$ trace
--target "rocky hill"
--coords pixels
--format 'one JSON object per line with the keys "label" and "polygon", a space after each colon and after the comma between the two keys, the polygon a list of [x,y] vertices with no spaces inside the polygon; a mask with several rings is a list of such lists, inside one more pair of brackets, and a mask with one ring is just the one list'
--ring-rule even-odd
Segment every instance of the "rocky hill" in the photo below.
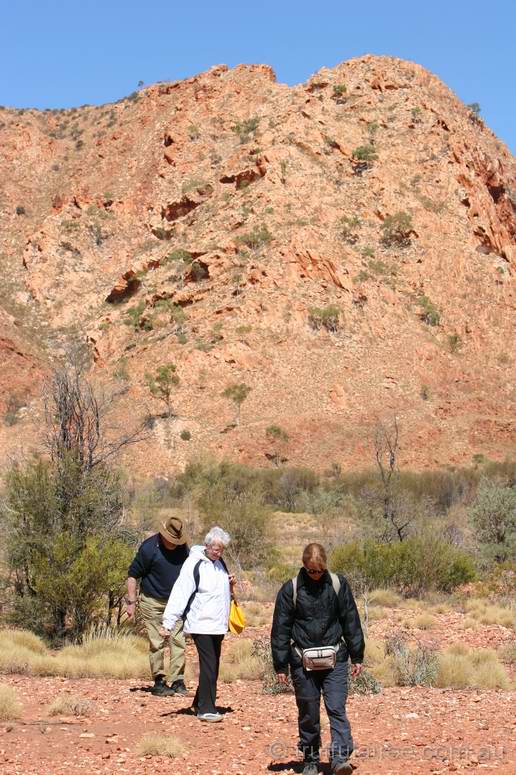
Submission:
{"label": "rocky hill", "polygon": [[[397,416],[402,428],[402,462],[417,467],[469,463],[475,454],[501,459],[515,447],[515,374],[516,166],[505,145],[440,80],[420,66],[394,58],[365,56],[319,72],[295,88],[278,83],[269,66],[217,67],[184,81],[152,85],[114,104],[57,111],[0,110],[0,234],[1,286],[0,458],[4,461],[35,443],[42,423],[41,384],[50,367],[59,360],[82,357],[100,383],[125,387],[116,408],[119,425],[155,414],[152,436],[131,451],[125,462],[140,474],[163,473],[205,452],[266,466],[277,451],[292,464],[360,466],[372,463],[370,435],[377,421]],[[149,394],[144,375],[172,361],[181,381],[172,394],[173,418],[160,417],[164,407]],[[221,394],[228,385],[241,383],[251,388],[235,425],[235,406]],[[272,439],[265,431],[278,425],[289,437]]]}

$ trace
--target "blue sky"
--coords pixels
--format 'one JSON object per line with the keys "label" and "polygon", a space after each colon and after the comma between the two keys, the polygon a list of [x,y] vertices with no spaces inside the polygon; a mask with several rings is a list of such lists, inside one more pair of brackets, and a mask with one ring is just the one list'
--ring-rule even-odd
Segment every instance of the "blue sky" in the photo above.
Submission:
{"label": "blue sky", "polygon": [[182,78],[202,71],[215,64],[270,63],[280,81],[294,84],[303,81],[322,66],[331,66],[363,53],[388,54],[416,61],[440,76],[466,103],[479,102],[486,122],[512,149],[516,149],[516,103],[514,91],[514,43],[516,24],[516,2],[512,0],[390,0],[307,2],[303,0],[266,0],[256,1],[214,0],[191,2],[167,0],[0,0],[0,104],[16,107],[64,107],[113,101],[134,91],[141,79],[146,85],[156,81]]}

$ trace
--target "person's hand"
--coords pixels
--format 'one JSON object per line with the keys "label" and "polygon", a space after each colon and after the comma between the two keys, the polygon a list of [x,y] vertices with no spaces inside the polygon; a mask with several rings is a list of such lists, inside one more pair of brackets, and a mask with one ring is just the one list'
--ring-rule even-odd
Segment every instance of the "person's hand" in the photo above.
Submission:
{"label": "person's hand", "polygon": [[288,683],[288,675],[285,673],[278,673],[276,676],[278,683],[282,685],[287,685]]}
{"label": "person's hand", "polygon": [[230,589],[231,588],[233,590],[237,582],[237,580],[235,574],[229,574],[228,578],[229,578]]}
{"label": "person's hand", "polygon": [[171,635],[170,634],[171,631],[167,629],[163,626],[162,625],[159,629],[159,635],[163,638],[167,638]]}
{"label": "person's hand", "polygon": [[127,601],[126,604],[126,611],[127,617],[130,621],[131,620],[133,619],[135,615],[136,601],[131,602]]}
{"label": "person's hand", "polygon": [[356,664],[352,664],[351,669],[351,674],[353,678],[355,678],[359,676],[363,669],[363,664],[358,663]]}

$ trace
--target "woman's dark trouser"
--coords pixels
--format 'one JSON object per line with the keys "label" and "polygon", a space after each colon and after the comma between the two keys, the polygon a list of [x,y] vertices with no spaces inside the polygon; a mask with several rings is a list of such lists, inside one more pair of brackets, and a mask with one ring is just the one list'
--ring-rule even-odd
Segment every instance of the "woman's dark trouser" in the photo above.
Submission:
{"label": "woman's dark trouser", "polygon": [[353,750],[351,731],[345,708],[348,691],[348,662],[338,662],[333,670],[315,671],[305,671],[301,665],[292,667],[292,679],[294,686],[298,711],[299,735],[299,747],[304,755],[305,762],[319,762],[320,734],[320,698],[322,693],[330,724],[331,742],[329,754],[332,766],[347,760]]}
{"label": "woman's dark trouser", "polygon": [[216,712],[215,701],[216,703],[217,682],[219,671],[220,658],[223,635],[193,634],[192,636],[198,653],[199,661],[199,681],[193,705],[197,707],[199,713],[212,713]]}

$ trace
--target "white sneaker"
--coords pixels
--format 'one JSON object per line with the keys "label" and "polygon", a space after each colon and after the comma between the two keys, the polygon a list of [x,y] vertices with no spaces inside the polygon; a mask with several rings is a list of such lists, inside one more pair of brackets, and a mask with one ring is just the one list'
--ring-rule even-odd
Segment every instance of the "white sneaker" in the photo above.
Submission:
{"label": "white sneaker", "polygon": [[197,718],[202,721],[215,723],[216,722],[222,722],[223,718],[222,714],[216,712],[212,713],[208,712],[209,713],[197,713]]}

